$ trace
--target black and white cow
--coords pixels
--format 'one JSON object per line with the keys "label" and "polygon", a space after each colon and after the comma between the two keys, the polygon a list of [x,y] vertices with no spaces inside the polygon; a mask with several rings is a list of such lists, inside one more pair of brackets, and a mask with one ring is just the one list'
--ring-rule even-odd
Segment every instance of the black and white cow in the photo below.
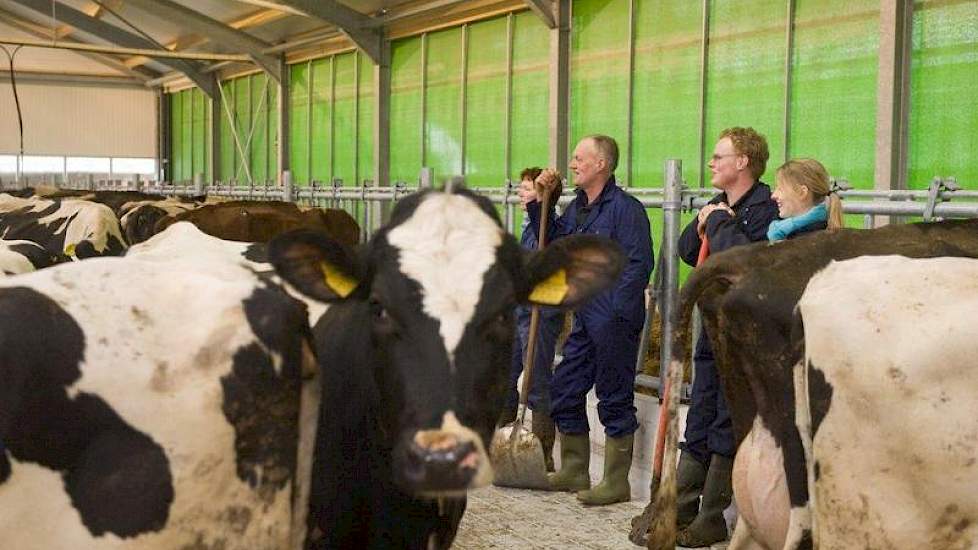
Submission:
{"label": "black and white cow", "polygon": [[[401,200],[391,222],[359,256],[318,234],[300,233],[279,239],[271,254],[279,271],[306,295],[335,304],[317,323],[312,347],[307,308],[273,280],[254,245],[221,241],[183,222],[131,249],[126,257],[74,262],[0,281],[0,538],[4,547],[23,549],[185,548],[263,549],[294,548],[443,548],[451,544],[468,488],[488,483],[492,477],[484,451],[502,400],[512,335],[512,306],[527,300],[570,307],[610,284],[621,268],[621,253],[607,241],[586,238],[567,241],[526,259],[514,239],[502,230],[491,204],[464,191],[455,194],[429,193]],[[315,348],[323,378],[303,381],[303,373],[316,372]]]}
{"label": "black and white cow", "polygon": [[127,246],[121,233],[118,219],[110,208],[104,205],[81,200],[51,200],[35,197],[24,199],[0,193],[0,238],[7,240],[27,240],[39,244],[52,255],[70,258],[82,258],[121,255]]}
{"label": "black and white cow", "polygon": [[978,327],[972,322],[978,309],[978,260],[959,258],[910,259],[897,256],[880,256],[834,262],[813,277],[799,302],[796,327],[803,333],[805,359],[794,367],[797,422],[806,453],[813,543],[818,548],[971,549],[978,547],[978,419],[973,406],[978,390]]}
{"label": "black and white cow", "polygon": [[[731,415],[738,448],[733,471],[733,488],[740,517],[729,548],[812,548],[813,538],[808,471],[815,466],[808,461],[796,421],[799,411],[794,390],[796,366],[804,360],[806,333],[796,330],[795,309],[811,278],[831,262],[866,256],[898,255],[912,258],[955,257],[978,258],[978,219],[924,224],[892,225],[873,230],[840,230],[772,244],[762,243],[713,256],[691,274],[682,290],[669,381],[673,389],[667,411],[669,418],[664,464],[675,464],[676,424],[680,377],[686,358],[682,353],[690,338],[689,323],[693,306],[698,304],[717,355],[718,370]],[[675,468],[664,468],[662,482],[649,510],[655,516],[647,547],[654,549],[675,548]],[[808,382],[816,441],[818,422],[833,406],[833,387],[817,372]],[[867,403],[864,417],[848,417],[853,432],[875,428],[891,411],[878,409],[880,403]],[[913,472],[912,483],[927,484],[934,477],[924,468]],[[858,437],[847,441],[850,451],[876,452],[872,445],[865,449]],[[877,474],[895,478],[911,471],[881,469]],[[858,539],[845,542],[844,547],[878,547]],[[847,307],[841,299],[826,298],[826,307]],[[867,519],[853,514],[844,519],[851,526]],[[880,342],[861,342],[869,354]],[[904,317],[899,320],[917,326],[919,321]],[[903,458],[915,456],[909,448]],[[864,490],[861,480],[854,490]],[[933,524],[935,532],[943,527]],[[970,546],[937,546],[952,548]]]}
{"label": "black and white cow", "polygon": [[0,240],[0,275],[14,275],[34,271],[65,260],[48,252],[39,244],[24,240],[14,240],[10,241]]}
{"label": "black and white cow", "polygon": [[503,230],[491,202],[463,190],[455,193],[427,192],[411,196],[397,203],[390,224],[377,233],[369,245],[355,252],[318,233],[296,232],[272,241],[268,254],[278,273],[307,295],[333,304],[313,329],[323,378],[324,406],[316,445],[309,526],[313,548],[449,548],[465,506],[465,491],[487,485],[493,476],[486,452],[503,399],[513,335],[513,311],[515,304],[531,302],[573,307],[616,280],[623,259],[613,242],[591,236],[562,240],[527,260],[515,239]]}
{"label": "black and white cow", "polygon": [[[203,234],[188,224],[180,224],[123,258],[100,258],[70,263],[0,281],[0,440],[6,448],[0,456],[0,535],[4,548],[33,549],[56,548],[283,548],[302,533],[307,506],[297,498],[308,493],[297,483],[300,398],[301,372],[315,372],[305,308],[260,273],[264,267],[249,260],[249,245],[222,241]],[[314,432],[307,431],[305,455],[310,455]]]}

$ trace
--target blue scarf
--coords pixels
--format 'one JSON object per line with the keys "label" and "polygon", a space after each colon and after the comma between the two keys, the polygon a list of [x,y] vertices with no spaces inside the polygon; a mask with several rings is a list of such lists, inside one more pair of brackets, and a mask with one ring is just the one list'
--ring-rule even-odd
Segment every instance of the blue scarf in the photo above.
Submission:
{"label": "blue scarf", "polygon": [[820,203],[803,214],[783,219],[773,221],[768,228],[767,235],[769,241],[778,241],[786,239],[791,235],[810,226],[827,220],[827,209],[824,203]]}

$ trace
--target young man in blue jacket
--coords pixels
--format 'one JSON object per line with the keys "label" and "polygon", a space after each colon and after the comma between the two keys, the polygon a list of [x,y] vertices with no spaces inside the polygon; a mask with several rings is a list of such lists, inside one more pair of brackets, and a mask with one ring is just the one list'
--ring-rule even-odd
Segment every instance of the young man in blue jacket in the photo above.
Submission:
{"label": "young man in blue jacket", "polygon": [[[704,329],[697,341],[694,356],[694,378],[691,400],[677,473],[678,545],[686,547],[704,547],[726,539],[727,531],[722,512],[730,504],[732,496],[731,479],[735,446],[730,415],[722,390],[711,345]],[[698,212],[698,217],[682,231],[678,246],[679,255],[688,265],[695,266],[704,235],[708,242],[709,253],[713,254],[748,243],[767,240],[767,228],[778,216],[778,208],[767,185],[761,182],[769,155],[766,139],[752,128],[733,127],[722,131],[709,164],[712,186],[722,191]]]}
{"label": "young man in blue jacket", "polygon": [[[614,139],[600,134],[582,138],[575,149],[570,164],[577,196],[560,217],[551,220],[548,232],[550,240],[573,234],[588,233],[608,237],[622,246],[627,259],[622,275],[614,288],[597,296],[575,312],[572,331],[563,348],[563,359],[554,372],[551,388],[551,413],[560,434],[561,450],[561,469],[550,476],[551,490],[576,491],[578,499],[588,505],[603,505],[630,500],[629,474],[633,448],[633,435],[638,426],[634,404],[634,385],[639,341],[645,313],[644,292],[653,268],[653,253],[649,222],[645,209],[638,200],[617,186],[614,175],[618,160],[618,146]],[[586,412],[586,395],[593,386],[598,398],[598,416],[606,431],[604,477],[596,487],[590,488],[589,465],[590,450],[589,427]],[[537,233],[541,214],[539,203],[534,201],[527,204],[531,230]],[[560,177],[554,170],[545,170],[537,179],[538,187],[553,188]]]}

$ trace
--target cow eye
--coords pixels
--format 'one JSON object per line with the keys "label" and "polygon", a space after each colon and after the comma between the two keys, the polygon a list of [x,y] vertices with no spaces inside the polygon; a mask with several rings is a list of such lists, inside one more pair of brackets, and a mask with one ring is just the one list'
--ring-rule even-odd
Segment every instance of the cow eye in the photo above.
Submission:
{"label": "cow eye", "polygon": [[371,314],[374,319],[381,321],[388,321],[390,317],[385,307],[376,298],[372,298],[369,303]]}

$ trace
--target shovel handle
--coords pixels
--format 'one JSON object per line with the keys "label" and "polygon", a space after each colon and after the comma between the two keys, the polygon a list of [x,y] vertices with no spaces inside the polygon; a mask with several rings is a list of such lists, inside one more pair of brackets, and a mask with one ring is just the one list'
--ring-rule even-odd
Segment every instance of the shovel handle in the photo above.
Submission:
{"label": "shovel handle", "polygon": [[[536,351],[537,336],[539,329],[540,307],[534,304],[531,308],[530,324],[527,339],[527,346],[524,361],[522,389],[519,400],[520,410],[519,420],[522,424],[525,414],[531,385],[532,373]],[[541,214],[538,237],[537,250],[542,250],[546,245],[546,239],[549,217],[549,208],[551,189],[544,187],[541,195],[538,199],[541,205]]]}

